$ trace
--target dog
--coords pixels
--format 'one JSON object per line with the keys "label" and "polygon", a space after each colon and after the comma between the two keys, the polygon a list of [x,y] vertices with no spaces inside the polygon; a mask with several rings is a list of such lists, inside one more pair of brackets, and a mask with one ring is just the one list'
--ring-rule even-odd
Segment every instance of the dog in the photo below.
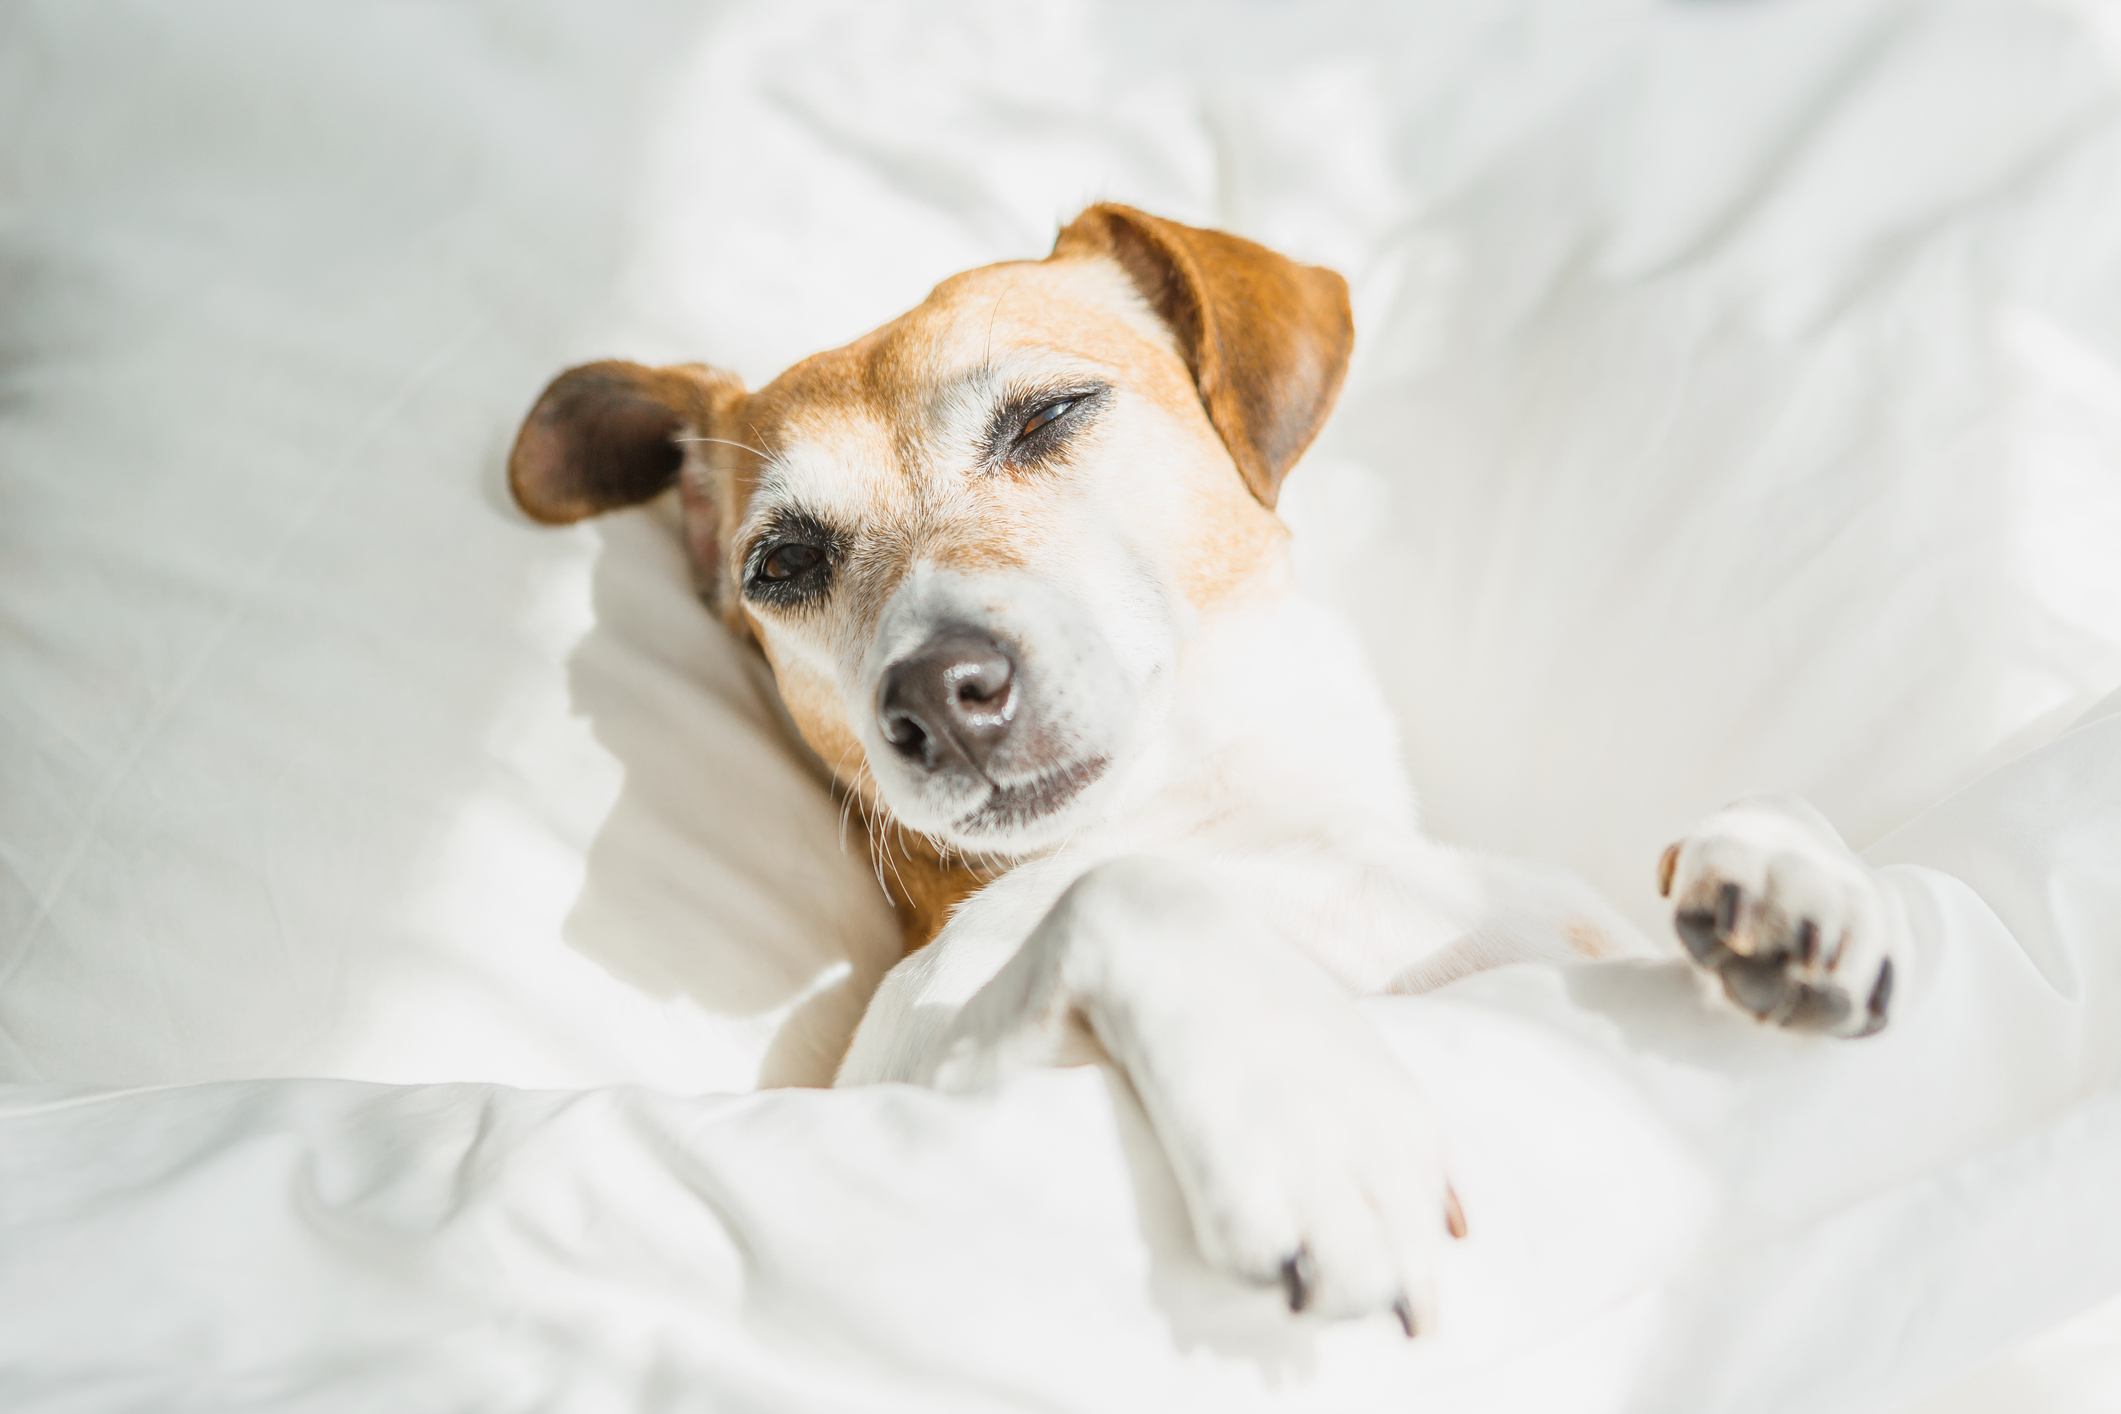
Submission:
{"label": "dog", "polygon": [[[598,362],[561,373],[528,413],[508,463],[513,496],[534,520],[562,524],[676,491],[698,588],[710,609],[764,652],[799,731],[869,818],[908,949],[869,1002],[835,1082],[976,1087],[1021,1067],[1107,1061],[1131,1083],[1177,1178],[1200,1249],[1222,1271],[1282,1290],[1294,1312],[1395,1317],[1409,1337],[1433,1323],[1435,1251],[1466,1227],[1423,1096],[1355,1011],[1359,995],[1423,990],[1502,963],[1666,956],[1589,887],[1561,871],[1469,853],[1423,836],[1386,705],[1349,630],[1296,589],[1276,496],[1336,402],[1354,340],[1345,281],[1238,237],[1100,203],[1066,224],[1046,259],[992,265],[947,278],[917,308],[851,344],[804,360],[755,393],[713,367]],[[1707,817],[1657,862],[1680,942],[1716,993],[1766,1024],[1833,1037],[1865,1036],[1885,1025],[1908,928],[1895,899],[1814,809],[1790,797],[1753,797]]]}

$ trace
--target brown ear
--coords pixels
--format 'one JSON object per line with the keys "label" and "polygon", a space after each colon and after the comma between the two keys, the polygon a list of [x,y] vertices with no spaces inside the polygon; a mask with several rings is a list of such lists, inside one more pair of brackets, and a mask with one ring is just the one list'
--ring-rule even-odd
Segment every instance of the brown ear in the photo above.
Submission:
{"label": "brown ear", "polygon": [[715,436],[724,410],[744,393],[735,377],[698,364],[656,368],[620,361],[604,361],[572,368],[553,379],[525,419],[509,458],[509,482],[514,499],[531,518],[550,524],[564,524],[655,497],[675,482],[684,457],[679,435]]}
{"label": "brown ear", "polygon": [[1318,433],[1338,396],[1352,348],[1353,328],[1345,280],[1334,271],[1298,263],[1245,239],[1152,217],[1126,206],[1108,203],[1091,206],[1061,231],[1053,251],[1056,258],[1100,253],[1121,265],[1146,303],[1169,326],[1194,377],[1204,407],[1250,489],[1265,506],[1274,507],[1282,479]]}

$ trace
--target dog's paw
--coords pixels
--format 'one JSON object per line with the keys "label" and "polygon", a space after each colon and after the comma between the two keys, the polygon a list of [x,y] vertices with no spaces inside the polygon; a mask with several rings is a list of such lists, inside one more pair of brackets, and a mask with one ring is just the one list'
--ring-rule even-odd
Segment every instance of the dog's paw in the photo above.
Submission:
{"label": "dog's paw", "polygon": [[1236,904],[1222,874],[1166,858],[1109,861],[1080,876],[932,1047],[932,1082],[945,1089],[977,1089],[1025,1067],[1104,1058],[1126,1076],[1169,1162],[1202,1255],[1218,1271],[1279,1290],[1293,1311],[1321,1316],[1394,1318],[1408,1336],[1433,1327],[1438,1247],[1465,1224],[1445,1174],[1439,1129],[1421,1092],[1337,981]]}
{"label": "dog's paw", "polygon": [[1897,972],[1905,973],[1906,926],[1895,901],[1877,877],[1809,806],[1786,797],[1744,801],[1716,814],[1665,852],[1660,862],[1660,891],[1673,900],[1675,929],[1693,960],[1717,979],[1731,1003],[1764,1022],[1795,1030],[1847,1037],[1868,1036],[1888,1024]]}
{"label": "dog's paw", "polygon": [[1337,1011],[1347,1030],[1321,1025],[1309,1036],[1269,1031],[1276,1039],[1233,1067],[1206,1073],[1206,1085],[1149,1087],[1144,1096],[1184,1193],[1198,1243],[1210,1264],[1255,1283],[1277,1286],[1293,1312],[1340,1318],[1390,1314],[1409,1337],[1434,1327],[1437,1248],[1465,1231],[1465,1218],[1446,1176],[1438,1133],[1421,1092],[1351,1009]]}

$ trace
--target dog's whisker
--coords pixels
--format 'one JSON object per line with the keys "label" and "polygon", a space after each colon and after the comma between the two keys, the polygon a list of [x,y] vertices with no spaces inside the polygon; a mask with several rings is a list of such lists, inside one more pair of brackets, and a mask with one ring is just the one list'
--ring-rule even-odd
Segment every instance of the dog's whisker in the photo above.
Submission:
{"label": "dog's whisker", "polygon": [[983,372],[992,370],[992,344],[994,331],[1000,309],[1014,288],[1016,282],[1012,280],[1002,288],[990,310],[990,316],[981,363]]}
{"label": "dog's whisker", "polygon": [[884,857],[890,868],[894,879],[898,882],[901,895],[907,902],[911,902],[911,891],[907,887],[903,876],[898,865],[898,851],[887,847],[884,853]]}
{"label": "dog's whisker", "polygon": [[[846,834],[852,803],[856,797],[860,776],[859,770],[854,785],[838,785],[841,792],[841,807],[839,813],[839,847],[844,854],[846,847]],[[831,772],[833,780],[838,783],[848,755],[859,748],[859,743],[854,743],[844,750],[834,765]],[[866,759],[860,765],[862,770],[866,771]]]}
{"label": "dog's whisker", "polygon": [[[888,826],[880,805],[872,805],[866,798],[860,801],[865,828],[870,844],[870,857],[871,867],[881,890],[895,902],[904,901],[910,902],[910,892],[905,889],[903,877],[898,874],[895,862],[891,862],[890,846],[886,836]],[[885,874],[887,862],[900,885],[899,893],[895,895]],[[857,782],[868,773],[866,760],[858,768]]]}
{"label": "dog's whisker", "polygon": [[843,855],[847,848],[847,831],[851,818],[852,792],[843,789],[841,804],[838,814],[838,844]]}
{"label": "dog's whisker", "polygon": [[690,436],[688,437],[674,437],[669,440],[675,443],[709,443],[733,446],[750,452],[764,459],[770,459],[770,454],[752,445],[734,440],[701,436]]}

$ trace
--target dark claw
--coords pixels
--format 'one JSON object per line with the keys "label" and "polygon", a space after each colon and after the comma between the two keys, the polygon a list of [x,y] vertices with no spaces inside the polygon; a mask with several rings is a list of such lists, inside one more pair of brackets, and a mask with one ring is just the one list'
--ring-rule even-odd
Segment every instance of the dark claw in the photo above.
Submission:
{"label": "dark claw", "polygon": [[1820,931],[1816,922],[1807,918],[1801,925],[1797,937],[1797,956],[1800,963],[1809,966],[1815,961],[1818,955],[1820,942]]}
{"label": "dark claw", "polygon": [[1284,1261],[1280,1273],[1291,1313],[1302,1313],[1309,1304],[1315,1291],[1316,1274],[1314,1261],[1307,1245],[1300,1245],[1292,1255]]}
{"label": "dark claw", "polygon": [[1719,938],[1726,937],[1735,929],[1742,897],[1738,884],[1726,882],[1719,886],[1715,908],[1715,928]]}
{"label": "dark claw", "polygon": [[1407,1338],[1412,1339],[1417,1335],[1417,1329],[1410,1303],[1402,1294],[1394,1303],[1392,1311],[1397,1318]]}
{"label": "dark claw", "polygon": [[1884,1028],[1893,989],[1894,972],[1892,960],[1888,957],[1881,967],[1877,981],[1866,1006],[1868,1019],[1863,1030],[1858,1033],[1859,1037],[1872,1035]]}

